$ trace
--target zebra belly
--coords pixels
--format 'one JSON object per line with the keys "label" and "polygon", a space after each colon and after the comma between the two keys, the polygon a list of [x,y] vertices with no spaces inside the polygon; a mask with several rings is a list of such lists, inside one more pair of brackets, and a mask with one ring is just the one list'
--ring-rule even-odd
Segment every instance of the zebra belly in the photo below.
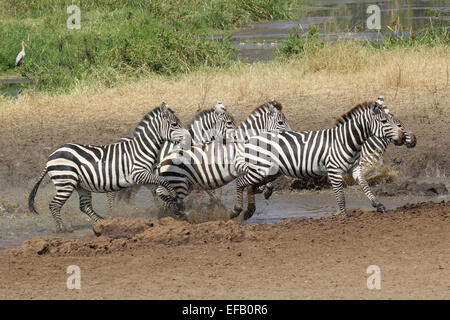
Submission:
{"label": "zebra belly", "polygon": [[194,186],[204,189],[215,189],[223,186],[236,178],[236,171],[234,166],[235,154],[234,145],[225,146],[221,143],[215,141],[207,144],[193,146],[190,150],[177,151],[169,153],[163,160],[158,171],[159,174],[168,180],[170,184],[188,183]]}

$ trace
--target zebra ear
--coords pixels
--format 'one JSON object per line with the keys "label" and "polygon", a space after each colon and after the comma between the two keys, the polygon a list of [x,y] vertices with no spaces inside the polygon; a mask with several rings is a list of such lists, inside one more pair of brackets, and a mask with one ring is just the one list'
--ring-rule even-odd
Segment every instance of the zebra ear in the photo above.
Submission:
{"label": "zebra ear", "polygon": [[223,104],[222,102],[219,102],[213,107],[215,112],[219,114],[222,114],[226,112],[226,108]]}
{"label": "zebra ear", "polygon": [[273,115],[275,111],[275,108],[271,103],[265,102],[264,101],[264,105],[269,109],[270,115]]}
{"label": "zebra ear", "polygon": [[381,112],[381,110],[379,106],[375,103],[374,105],[373,103],[373,110],[375,115],[379,115]]}
{"label": "zebra ear", "polygon": [[164,118],[168,118],[169,116],[169,110],[167,104],[164,102],[163,101],[159,107]]}

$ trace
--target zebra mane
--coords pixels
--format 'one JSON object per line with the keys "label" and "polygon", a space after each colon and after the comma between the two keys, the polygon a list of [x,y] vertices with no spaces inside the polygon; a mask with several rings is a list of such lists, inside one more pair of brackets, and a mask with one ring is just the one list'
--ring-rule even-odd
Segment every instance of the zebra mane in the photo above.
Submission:
{"label": "zebra mane", "polygon": [[[188,123],[187,129],[190,130],[193,124],[198,120],[206,115],[210,114],[215,112],[214,108],[209,108],[211,109],[208,109],[198,112],[194,118],[193,118],[189,124]],[[228,113],[228,116],[234,121],[235,121],[233,116],[232,115]]]}
{"label": "zebra mane", "polygon": [[[274,107],[280,111],[282,111],[283,106],[282,105],[282,104],[277,101],[273,99],[274,100],[272,100],[268,102],[274,106]],[[265,103],[262,104],[258,106],[259,107],[254,108],[250,114],[251,114],[255,113],[259,111],[265,107]]]}
{"label": "zebra mane", "polygon": [[[135,135],[139,130],[139,128],[144,127],[146,127],[151,120],[152,118],[156,117],[161,114],[161,111],[160,106],[158,106],[156,107],[145,115],[143,117],[141,121],[136,125],[133,135]],[[166,107],[169,112],[170,113],[178,119],[174,114],[174,113],[170,107]]]}
{"label": "zebra mane", "polygon": [[355,116],[360,114],[367,109],[368,109],[372,106],[373,102],[369,101],[365,101],[355,106],[350,110],[336,119],[335,122],[335,126],[338,126],[343,124],[353,119],[354,117]]}

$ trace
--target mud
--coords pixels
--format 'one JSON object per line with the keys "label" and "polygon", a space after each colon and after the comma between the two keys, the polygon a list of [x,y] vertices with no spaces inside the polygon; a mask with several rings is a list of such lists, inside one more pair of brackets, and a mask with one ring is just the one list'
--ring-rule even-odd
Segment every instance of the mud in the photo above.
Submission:
{"label": "mud", "polygon": [[[177,246],[189,244],[224,243],[251,241],[270,241],[279,237],[284,229],[297,229],[297,231],[314,233],[321,229],[337,228],[341,225],[355,226],[364,223],[370,225],[375,222],[400,219],[400,222],[413,223],[421,223],[416,218],[424,219],[429,218],[440,220],[448,223],[450,208],[446,202],[436,203],[431,202],[418,204],[408,204],[393,211],[389,211],[384,214],[379,214],[372,212],[365,212],[360,209],[349,209],[347,218],[339,215],[318,219],[294,219],[281,221],[275,224],[242,225],[240,220],[219,221],[212,221],[200,223],[192,223],[185,221],[181,221],[168,217],[157,220],[147,219],[114,218],[102,220],[92,225],[92,231],[95,236],[87,239],[66,239],[62,237],[45,236],[25,241],[21,248],[8,250],[4,254],[16,256],[39,255],[62,256],[89,256],[101,254],[109,254],[120,251],[132,250],[157,244],[162,244],[168,246]],[[399,226],[399,220],[395,223]]]}
{"label": "mud", "polygon": [[[219,221],[197,224],[176,221],[169,218],[156,221],[117,218],[97,223],[94,228],[100,237],[93,235],[84,239],[72,240],[53,237],[42,237],[25,242],[22,248],[4,251],[0,256],[0,298],[5,299],[190,299],[343,299],[450,299],[450,202],[435,203],[430,202],[405,206],[382,214],[349,208],[347,217],[335,216],[319,219],[287,220],[272,224],[245,225],[232,221]],[[77,265],[81,268],[82,290],[67,290],[66,285],[67,277],[66,270],[69,265]],[[378,265],[381,271],[381,290],[369,290],[366,285],[368,275],[365,270],[371,265]]]}
{"label": "mud", "polygon": [[448,191],[446,185],[443,183],[417,183],[419,182],[409,180],[401,183],[393,183],[385,185],[381,185],[377,187],[373,190],[377,195],[386,196],[394,196],[410,194],[419,195],[431,196],[442,195],[447,195]]}

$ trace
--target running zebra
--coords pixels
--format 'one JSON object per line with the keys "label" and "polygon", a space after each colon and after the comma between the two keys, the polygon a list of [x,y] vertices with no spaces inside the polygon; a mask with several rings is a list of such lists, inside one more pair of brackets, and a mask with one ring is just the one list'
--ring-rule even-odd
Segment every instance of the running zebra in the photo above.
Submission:
{"label": "running zebra", "polygon": [[[391,141],[387,139],[375,136],[371,136],[361,147],[361,156],[358,163],[355,167],[352,172],[353,177],[358,184],[362,187],[363,191],[374,207],[376,207],[379,212],[384,212],[385,208],[375,196],[369,186],[365,177],[370,168],[374,166],[377,162],[382,162],[382,156]],[[395,143],[397,146],[406,145],[407,148],[414,148],[416,144],[416,136],[398,119],[393,117],[393,114],[390,114],[394,122],[402,131],[404,135],[405,141]],[[264,192],[265,198],[268,200],[274,188],[270,182],[265,185],[260,187],[254,191],[260,192]],[[383,100],[383,98],[379,96],[378,100]]]}
{"label": "running zebra", "polygon": [[[194,187],[205,190],[212,190],[223,186],[233,180],[238,176],[238,169],[235,165],[235,157],[237,149],[246,141],[251,137],[264,131],[277,130],[289,130],[290,127],[286,118],[282,112],[282,105],[274,100],[269,103],[265,103],[255,109],[249,116],[246,121],[242,122],[236,130],[227,132],[227,139],[221,139],[206,143],[195,145],[188,149],[174,151],[168,154],[161,162],[156,171],[158,174],[166,179],[176,192],[179,200],[183,200]],[[164,186],[157,187],[157,193],[163,200],[168,198]],[[183,210],[182,206],[178,209]]]}
{"label": "running zebra", "polygon": [[176,200],[176,194],[169,184],[162,178],[152,173],[152,169],[164,141],[180,141],[186,134],[186,130],[182,128],[181,122],[169,107],[164,102],[146,115],[136,127],[133,139],[107,145],[98,146],[75,144],[64,144],[49,156],[46,166],[37,182],[30,193],[28,201],[30,211],[37,214],[34,204],[34,200],[41,181],[47,173],[54,184],[57,192],[51,201],[49,207],[55,221],[58,232],[63,231],[64,227],[60,213],[61,208],[75,189],[79,193],[80,210],[95,222],[103,218],[93,211],[92,202],[92,192],[101,193],[115,191],[137,184],[157,184],[165,186],[169,191],[169,195]]}
{"label": "running zebra", "polygon": [[[389,139],[372,136],[361,146],[361,157],[358,163],[352,171],[352,175],[354,179],[362,188],[367,198],[370,200],[373,207],[377,208],[377,211],[382,212],[386,210],[384,206],[374,195],[369,186],[365,177],[370,168],[374,166],[377,162],[381,162],[383,157],[382,156],[391,141]],[[402,130],[404,137],[404,142],[397,143],[394,141],[395,145],[399,146],[404,144],[408,148],[413,148],[416,144],[416,137],[399,119],[395,118],[390,114],[395,124]]]}
{"label": "running zebra", "polygon": [[[211,108],[200,112],[196,115],[192,121],[188,124],[187,129],[191,140],[190,145],[198,144],[211,141],[225,136],[227,130],[235,130],[237,126],[234,118],[227,110],[221,101],[219,102]],[[117,192],[111,192],[107,193],[108,205],[110,210],[112,210],[116,196],[124,198],[129,202],[134,203],[135,197],[141,185],[137,185],[130,188],[122,189]],[[162,146],[156,162],[155,161],[154,169],[166,155],[174,150],[181,145],[166,141],[165,141]],[[156,197],[156,186],[152,185],[145,185]],[[207,193],[213,201],[219,201],[212,192],[208,190]],[[118,141],[126,141],[131,138],[124,138]]]}
{"label": "running zebra", "polygon": [[[388,113],[382,98],[375,101],[359,104],[338,119],[334,128],[316,131],[286,131],[277,133],[271,132],[252,137],[237,156],[237,161],[241,168],[242,175],[236,179],[237,196],[232,218],[238,216],[242,210],[242,194],[245,187],[249,193],[249,207],[244,215],[245,219],[251,218],[255,210],[254,198],[253,194],[258,186],[273,180],[280,175],[285,175],[293,177],[307,177],[328,176],[332,185],[341,214],[345,215],[345,201],[342,178],[345,173],[354,171],[359,165],[361,146],[372,136],[398,143],[404,140],[403,132],[396,124]],[[371,204],[382,212],[384,208],[378,201]]]}

